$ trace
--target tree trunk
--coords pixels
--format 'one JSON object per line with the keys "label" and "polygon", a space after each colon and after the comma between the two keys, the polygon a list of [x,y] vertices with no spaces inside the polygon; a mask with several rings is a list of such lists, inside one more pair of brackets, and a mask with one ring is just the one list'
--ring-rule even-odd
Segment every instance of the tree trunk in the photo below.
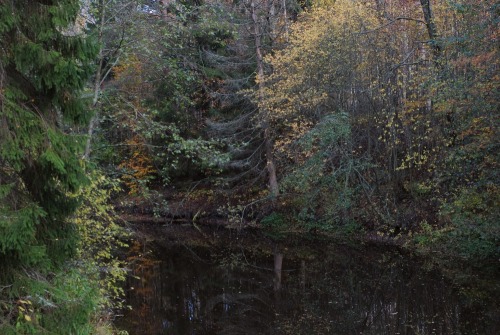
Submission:
{"label": "tree trunk", "polygon": [[[274,149],[272,138],[270,133],[269,118],[269,111],[266,109],[261,110],[262,120],[262,125],[264,133],[264,139],[265,153],[267,166],[268,178],[270,193],[273,198],[279,194],[279,189],[278,185],[273,153]],[[262,102],[264,98],[264,86],[263,82],[264,76],[264,70],[261,43],[261,36],[258,18],[257,16],[255,0],[252,0],[251,5],[251,12],[254,29],[255,46],[257,66],[257,77],[259,97],[259,102]]]}
{"label": "tree trunk", "polygon": [[[118,54],[113,63],[105,66],[105,60],[106,56],[104,53],[104,29],[105,21],[111,19],[106,10],[106,6],[103,0],[99,1],[100,19],[100,24],[98,32],[98,40],[99,50],[98,59],[99,63],[96,72],[94,82],[94,87],[92,103],[92,108],[95,112],[90,121],[87,136],[87,140],[84,154],[82,158],[87,161],[90,157],[93,133],[99,122],[99,117],[100,119],[98,104],[99,106],[99,99],[103,83],[110,74],[115,65],[118,63],[120,57],[118,53],[121,48],[121,46],[124,39],[123,33],[118,46],[112,55]],[[104,72],[107,66],[108,70]]]}
{"label": "tree trunk", "polygon": [[306,264],[305,260],[301,260],[300,275],[300,285],[302,294],[305,295],[306,277]]}
{"label": "tree trunk", "polygon": [[276,246],[276,249],[274,255],[274,281],[273,279],[274,285],[274,291],[277,291],[276,292],[281,290],[282,267],[283,258],[283,254],[278,251]]}
{"label": "tree trunk", "polygon": [[160,7],[161,16],[163,20],[167,20],[168,14],[168,10],[167,8],[169,4],[169,1],[167,0],[161,0],[159,1],[161,9]]}
{"label": "tree trunk", "polygon": [[286,4],[286,0],[284,0],[282,1],[283,11],[283,15],[285,34],[285,40],[287,44],[289,41],[289,30],[287,14]]}
{"label": "tree trunk", "polygon": [[437,41],[438,34],[431,8],[430,0],[420,0],[421,6],[423,11],[424,19],[427,29],[430,41],[433,54],[433,61],[437,64],[441,54],[441,48]]}
{"label": "tree trunk", "polygon": [[101,13],[100,18],[100,22],[98,38],[99,50],[99,64],[96,73],[94,81],[94,91],[92,103],[92,107],[95,112],[90,121],[88,131],[86,144],[83,159],[87,161],[90,157],[92,137],[99,120],[99,112],[96,107],[98,103],[101,90],[101,80],[103,67],[104,63],[103,46],[103,31],[105,22],[106,14],[105,10],[104,1],[102,0],[99,2],[99,6]]}

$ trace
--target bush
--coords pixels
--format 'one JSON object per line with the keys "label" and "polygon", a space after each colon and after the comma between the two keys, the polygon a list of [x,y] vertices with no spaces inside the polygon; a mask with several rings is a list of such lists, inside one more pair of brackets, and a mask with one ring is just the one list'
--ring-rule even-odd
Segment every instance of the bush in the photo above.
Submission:
{"label": "bush", "polygon": [[124,307],[122,298],[123,294],[122,283],[126,274],[123,264],[115,256],[119,248],[126,245],[122,240],[127,236],[123,228],[118,225],[109,199],[116,185],[108,179],[94,171],[90,176],[91,183],[73,197],[81,199],[82,205],[66,224],[75,226],[81,241],[77,245],[77,257],[68,260],[59,267],[53,267],[51,272],[34,267],[7,267],[3,264],[0,281],[0,334],[109,334],[113,332],[109,318],[113,309]]}

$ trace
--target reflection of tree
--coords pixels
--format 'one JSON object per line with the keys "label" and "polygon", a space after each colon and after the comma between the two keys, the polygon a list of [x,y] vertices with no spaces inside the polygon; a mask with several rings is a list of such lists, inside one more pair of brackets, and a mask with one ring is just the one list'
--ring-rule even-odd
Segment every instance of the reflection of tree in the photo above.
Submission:
{"label": "reflection of tree", "polygon": [[[468,318],[466,312],[476,316],[483,310],[477,306],[464,309],[446,281],[437,273],[425,271],[417,260],[409,262],[407,256],[370,249],[370,253],[350,248],[325,245],[280,249],[271,247],[264,253],[257,250],[247,251],[211,248],[172,246],[152,255],[142,245],[134,244],[131,260],[135,277],[128,283],[135,288],[129,295],[129,302],[136,309],[125,316],[136,320],[129,329],[132,334],[364,334],[426,334],[491,333],[483,318]],[[163,260],[159,263],[153,260],[153,256]]]}

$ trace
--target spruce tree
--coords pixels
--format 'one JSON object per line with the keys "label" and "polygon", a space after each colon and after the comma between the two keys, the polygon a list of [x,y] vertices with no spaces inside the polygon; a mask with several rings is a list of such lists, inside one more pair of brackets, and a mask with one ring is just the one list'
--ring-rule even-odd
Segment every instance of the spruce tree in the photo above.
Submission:
{"label": "spruce tree", "polygon": [[67,223],[66,219],[76,208],[79,202],[72,195],[86,180],[79,158],[84,140],[71,134],[69,126],[89,119],[80,98],[79,94],[92,70],[92,60],[96,57],[97,45],[88,38],[74,29],[80,6],[79,0],[0,0],[0,265],[14,265],[18,266],[33,265],[50,267],[67,258],[74,251],[76,234],[74,227]]}

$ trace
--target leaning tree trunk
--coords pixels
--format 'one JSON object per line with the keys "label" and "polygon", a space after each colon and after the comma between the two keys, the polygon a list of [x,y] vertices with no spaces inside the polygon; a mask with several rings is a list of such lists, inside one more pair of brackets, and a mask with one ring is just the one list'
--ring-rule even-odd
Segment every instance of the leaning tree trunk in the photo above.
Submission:
{"label": "leaning tree trunk", "polygon": [[87,135],[87,141],[83,157],[84,161],[90,158],[93,135],[98,124],[101,116],[99,113],[100,95],[102,91],[102,86],[104,82],[110,74],[115,65],[117,64],[120,58],[119,53],[124,37],[124,31],[118,45],[112,54],[113,58],[117,55],[113,62],[107,66],[105,66],[105,58],[112,58],[109,53],[106,56],[104,52],[105,46],[104,30],[106,22],[110,20],[109,10],[107,11],[106,5],[104,0],[99,0],[99,15],[100,24],[98,30],[98,43],[99,47],[98,62],[98,67],[97,67],[93,85],[93,90],[92,109],[94,110],[94,114],[90,120]]}
{"label": "leaning tree trunk", "polygon": [[99,2],[100,16],[100,24],[98,33],[99,53],[98,57],[99,63],[96,73],[94,81],[94,90],[93,94],[92,107],[94,110],[94,114],[91,119],[89,125],[86,144],[83,159],[87,160],[90,158],[92,139],[95,128],[97,126],[99,119],[99,112],[96,108],[99,100],[99,96],[101,89],[100,85],[101,83],[102,72],[104,63],[103,44],[103,33],[106,16],[106,9],[104,5],[104,1],[102,0]]}
{"label": "leaning tree trunk", "polygon": [[[279,193],[279,189],[277,179],[276,170],[273,153],[274,149],[269,122],[269,111],[264,108],[261,110],[262,120],[262,126],[264,133],[264,143],[270,192],[272,197],[276,197]],[[259,99],[259,104],[261,107],[264,99],[264,85],[263,81],[264,77],[264,71],[261,41],[261,35],[258,17],[257,17],[255,0],[252,0],[251,5],[251,12],[254,29],[255,46],[257,66],[257,76]]]}
{"label": "leaning tree trunk", "polygon": [[438,67],[439,63],[439,59],[441,55],[441,48],[437,41],[438,34],[431,8],[430,0],[420,0],[421,5],[428,34],[430,41],[433,54],[433,60]]}

